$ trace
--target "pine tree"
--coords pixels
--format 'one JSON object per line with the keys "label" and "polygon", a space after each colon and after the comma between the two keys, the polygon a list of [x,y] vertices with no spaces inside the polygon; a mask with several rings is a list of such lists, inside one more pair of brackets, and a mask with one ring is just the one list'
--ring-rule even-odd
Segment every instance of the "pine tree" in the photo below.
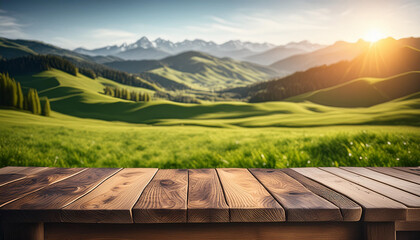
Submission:
{"label": "pine tree", "polygon": [[44,105],[42,109],[42,115],[45,116],[49,117],[50,115],[51,110],[50,105],[49,99],[47,97],[44,102]]}
{"label": "pine tree", "polygon": [[40,115],[42,112],[42,110],[39,97],[37,91],[34,89],[35,102],[36,106],[36,113],[34,114]]}
{"label": "pine tree", "polygon": [[17,94],[18,96],[17,105],[16,107],[20,109],[24,109],[24,96],[22,90],[21,85],[18,81],[17,86]]}

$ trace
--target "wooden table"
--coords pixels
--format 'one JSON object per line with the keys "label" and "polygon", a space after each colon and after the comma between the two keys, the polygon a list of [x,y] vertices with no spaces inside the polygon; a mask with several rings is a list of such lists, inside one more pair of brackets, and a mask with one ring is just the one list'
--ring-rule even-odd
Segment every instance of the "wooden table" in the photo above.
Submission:
{"label": "wooden table", "polygon": [[0,213],[3,239],[221,239],[366,239],[376,240],[407,239],[420,239],[420,168],[362,168],[356,167],[324,168],[262,169],[237,169],[233,168],[203,169],[105,168],[56,168],[34,167],[0,167]]}

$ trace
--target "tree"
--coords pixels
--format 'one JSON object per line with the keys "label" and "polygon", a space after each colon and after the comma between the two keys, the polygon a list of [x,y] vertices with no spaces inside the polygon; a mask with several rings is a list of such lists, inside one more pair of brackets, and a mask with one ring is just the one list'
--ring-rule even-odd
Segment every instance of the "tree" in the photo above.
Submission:
{"label": "tree", "polygon": [[22,91],[20,82],[17,82],[17,94],[18,98],[17,101],[17,105],[16,107],[20,109],[24,109],[24,96]]}
{"label": "tree", "polygon": [[44,105],[42,109],[42,115],[45,116],[49,117],[51,112],[50,103],[48,98],[46,98],[44,102]]}

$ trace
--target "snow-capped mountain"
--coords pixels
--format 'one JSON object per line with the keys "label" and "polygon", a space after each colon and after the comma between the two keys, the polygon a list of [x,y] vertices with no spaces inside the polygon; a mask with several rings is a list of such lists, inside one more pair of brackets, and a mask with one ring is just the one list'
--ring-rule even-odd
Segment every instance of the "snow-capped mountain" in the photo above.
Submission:
{"label": "snow-capped mountain", "polygon": [[119,46],[115,45],[90,50],[83,48],[78,48],[73,51],[92,56],[101,55],[105,56],[110,55],[116,56],[125,59],[130,60],[157,59],[187,51],[198,51],[207,53],[219,57],[228,57],[238,59],[243,59],[243,57],[265,51],[275,47],[275,45],[268,43],[262,43],[244,42],[237,40],[232,40],[222,44],[218,44],[212,41],[206,41],[198,39],[192,40],[185,40],[181,42],[174,42],[160,38],[153,41],[150,41],[147,37],[143,37],[134,43],[130,44],[125,43]]}

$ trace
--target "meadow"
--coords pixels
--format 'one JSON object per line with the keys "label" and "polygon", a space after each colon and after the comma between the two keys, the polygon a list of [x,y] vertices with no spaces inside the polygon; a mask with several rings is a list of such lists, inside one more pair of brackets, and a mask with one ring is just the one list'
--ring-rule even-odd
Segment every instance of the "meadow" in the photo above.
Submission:
{"label": "meadow", "polygon": [[238,167],[278,168],[324,166],[414,166],[419,165],[420,147],[420,132],[418,127],[384,126],[340,126],[293,128],[243,128],[239,127],[221,128],[214,128],[195,126],[153,126],[77,118],[54,112],[52,117],[44,117],[13,110],[0,109],[0,166],[98,167],[141,167],[186,168]]}

